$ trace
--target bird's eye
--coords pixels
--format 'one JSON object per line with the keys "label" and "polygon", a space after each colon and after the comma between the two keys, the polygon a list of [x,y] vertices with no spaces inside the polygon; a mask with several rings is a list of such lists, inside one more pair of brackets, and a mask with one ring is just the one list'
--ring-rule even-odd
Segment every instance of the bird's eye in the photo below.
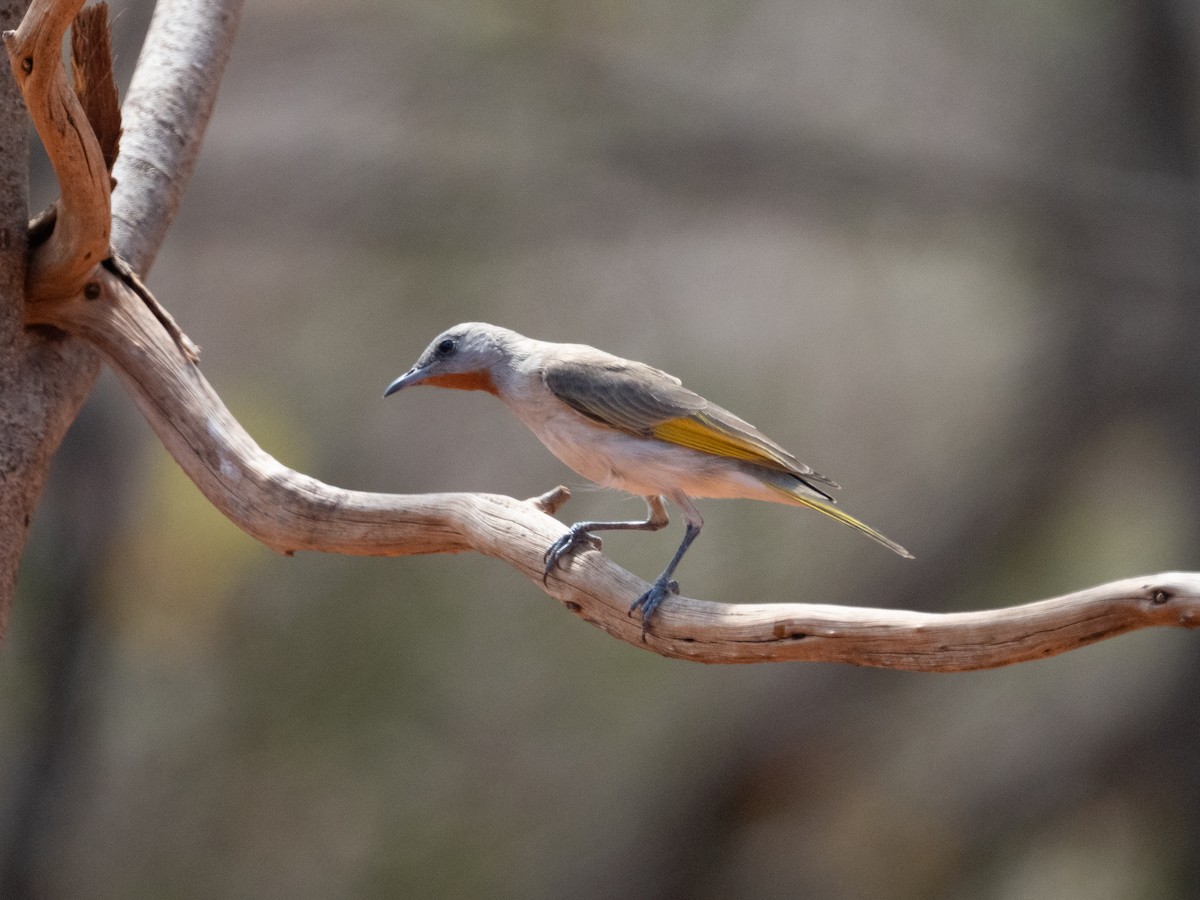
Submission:
{"label": "bird's eye", "polygon": [[445,339],[438,344],[437,349],[437,353],[442,356],[447,356],[453,353],[456,348],[456,341],[452,339]]}

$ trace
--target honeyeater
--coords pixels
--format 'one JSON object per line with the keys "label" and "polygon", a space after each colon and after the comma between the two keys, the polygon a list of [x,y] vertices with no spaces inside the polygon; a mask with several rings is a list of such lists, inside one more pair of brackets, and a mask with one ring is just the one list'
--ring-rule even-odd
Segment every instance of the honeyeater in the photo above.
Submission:
{"label": "honeyeater", "polygon": [[606,530],[658,530],[669,524],[664,499],[679,507],[687,524],[683,540],[661,575],[631,604],[630,613],[641,610],[644,633],[658,605],[678,587],[671,577],[704,522],[692,499],[702,497],[751,499],[809,507],[857,530],[904,557],[912,557],[903,547],[835,506],[829,491],[839,486],[800,461],[749,423],[682,386],[680,379],[649,365],[624,359],[586,345],[543,342],[491,324],[465,322],[438,335],[409,370],[386,387],[385,397],[414,384],[488,392],[496,396],[566,465],[595,484],[644,496],[650,511],[645,521],[586,521],[576,523],[546,550],[544,575],[548,578],[562,559],[582,545],[599,546],[593,533]]}

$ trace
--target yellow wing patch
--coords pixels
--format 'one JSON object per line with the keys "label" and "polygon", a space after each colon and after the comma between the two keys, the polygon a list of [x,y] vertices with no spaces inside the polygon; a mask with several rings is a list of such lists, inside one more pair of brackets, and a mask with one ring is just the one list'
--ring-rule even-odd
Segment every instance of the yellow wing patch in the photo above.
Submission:
{"label": "yellow wing patch", "polygon": [[655,438],[684,447],[718,456],[763,464],[775,468],[792,469],[784,460],[768,452],[756,442],[713,426],[706,421],[697,417],[682,417],[668,420],[652,427],[651,432]]}

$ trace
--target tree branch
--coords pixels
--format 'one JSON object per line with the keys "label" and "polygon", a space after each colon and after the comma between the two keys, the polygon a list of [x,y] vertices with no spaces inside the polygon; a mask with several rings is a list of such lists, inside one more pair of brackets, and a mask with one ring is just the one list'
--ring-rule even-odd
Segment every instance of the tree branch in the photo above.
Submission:
{"label": "tree branch", "polygon": [[240,20],[242,0],[159,0],[122,109],[125,130],[120,154],[113,173],[117,183],[113,199],[113,248],[140,276],[145,277],[179,209],[197,157]]}
{"label": "tree branch", "polygon": [[[285,553],[302,550],[385,556],[474,550],[508,563],[541,587],[544,550],[565,528],[540,510],[563,499],[557,491],[531,502],[489,494],[390,495],[337,489],[284,466],[260,448],[241,427],[200,372],[136,294],[115,274],[101,269],[92,301],[78,297],[37,306],[47,323],[80,335],[94,345],[120,376],[163,443],[214,506],[258,540]],[[706,662],[824,661],[923,671],[958,671],[996,667],[1058,654],[1128,631],[1151,626],[1200,626],[1200,574],[1167,574],[1119,582],[1041,602],[992,611],[938,614],[812,604],[729,605],[675,597],[664,603],[644,644],[661,655]],[[547,581],[543,589],[583,619],[636,646],[644,645],[640,624],[626,613],[647,584],[595,551],[581,552]]]}
{"label": "tree branch", "polygon": [[[117,148],[110,86],[98,75],[112,71],[100,12],[83,16],[101,33],[74,34],[75,75],[102,137],[99,142],[76,97],[67,88],[61,55],[61,35],[83,0],[36,0],[27,10],[22,0],[0,0],[0,21],[17,30],[5,36],[15,81],[0,78],[1,140],[0,245],[0,400],[7,421],[0,437],[0,573],[0,643],[4,636],[16,572],[49,461],[94,383],[100,362],[84,341],[64,340],[61,332],[25,328],[39,317],[28,314],[43,299],[78,291],[99,262],[109,255],[110,200],[119,218],[111,229],[116,248],[144,274],[175,215],[204,131],[231,46],[241,4],[232,0],[165,0],[158,5],[128,104],[126,147],[117,170],[124,187],[112,198],[108,167]],[[25,111],[36,124],[57,173],[62,195],[50,214],[41,217],[27,236]],[[159,318],[168,326],[171,318],[157,307]],[[190,343],[174,328],[184,351]],[[25,95],[23,110],[15,86]]]}
{"label": "tree branch", "polygon": [[[28,306],[29,323],[51,325],[89,341],[116,370],[165,446],[213,504],[252,536],[283,553],[305,550],[384,556],[475,550],[511,564],[582,618],[621,639],[668,656],[707,662],[833,661],[900,669],[943,671],[989,668],[1053,655],[1140,627],[1200,625],[1200,575],[1174,574],[1119,582],[1055,599],[989,612],[938,614],[806,604],[732,606],[677,597],[666,602],[647,637],[626,610],[647,585],[594,550],[580,553],[546,582],[542,575],[544,550],[565,528],[547,514],[567,498],[563,489],[529,501],[484,494],[389,495],[343,490],[289,469],[259,448],[211,389],[173,324],[135,275],[119,264],[84,269],[101,234],[107,251],[107,222],[93,234],[79,232],[109,200],[107,176],[96,179],[105,157],[77,102],[66,88],[58,49],[63,31],[80,0],[38,0],[16,35],[6,35],[8,50],[63,186],[59,220],[49,240],[63,245],[40,262],[39,303]],[[239,4],[174,0],[159,7],[127,106],[132,131],[117,170],[130,172],[126,219],[117,241],[137,270],[149,266],[178,204],[207,120],[236,23]],[[186,35],[205,35],[183,52],[175,41],[175,25]],[[219,28],[204,28],[215,12]]]}
{"label": "tree branch", "polygon": [[83,109],[103,155],[106,170],[111,171],[118,156],[122,126],[118,91],[114,75],[107,2],[99,2],[80,11],[73,20],[71,38],[71,68],[74,92]]}
{"label": "tree branch", "polygon": [[62,43],[66,30],[83,4],[83,0],[34,0],[17,30],[4,33],[4,41],[12,70],[60,185],[56,224],[46,240],[32,251],[26,277],[27,302],[67,296],[80,290],[91,270],[109,255],[110,213],[110,177],[103,152],[79,101],[68,84],[62,60]]}

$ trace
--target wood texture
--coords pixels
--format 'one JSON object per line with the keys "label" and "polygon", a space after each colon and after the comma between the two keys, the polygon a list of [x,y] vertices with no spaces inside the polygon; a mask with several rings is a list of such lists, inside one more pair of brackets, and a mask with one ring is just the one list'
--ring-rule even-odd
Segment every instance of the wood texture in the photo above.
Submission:
{"label": "wood texture", "polygon": [[[15,77],[0,71],[0,643],[5,635],[18,568],[52,455],[88,393],[99,370],[99,359],[84,342],[55,331],[26,329],[26,282],[28,200],[27,185],[28,149],[28,116]],[[0,28],[17,27],[26,8],[23,0],[0,0]]]}
{"label": "wood texture", "polygon": [[117,183],[113,196],[112,241],[115,251],[144,279],[182,202],[214,105],[240,20],[243,0],[159,0],[122,109],[125,133],[113,173]]}
{"label": "wood texture", "polygon": [[18,29],[3,36],[11,67],[31,117],[61,185],[55,224],[48,238],[33,249],[28,264],[26,283],[27,302],[67,296],[80,290],[90,273],[109,253],[111,180],[102,148],[75,93],[68,84],[62,57],[62,39],[84,0],[33,0]]}
{"label": "wood texture", "polygon": [[108,21],[109,11],[107,3],[100,2],[84,8],[75,17],[71,31],[71,69],[74,92],[97,139],[107,170],[111,172],[119,153],[121,129],[121,117],[118,92],[114,73],[110,31]]}

